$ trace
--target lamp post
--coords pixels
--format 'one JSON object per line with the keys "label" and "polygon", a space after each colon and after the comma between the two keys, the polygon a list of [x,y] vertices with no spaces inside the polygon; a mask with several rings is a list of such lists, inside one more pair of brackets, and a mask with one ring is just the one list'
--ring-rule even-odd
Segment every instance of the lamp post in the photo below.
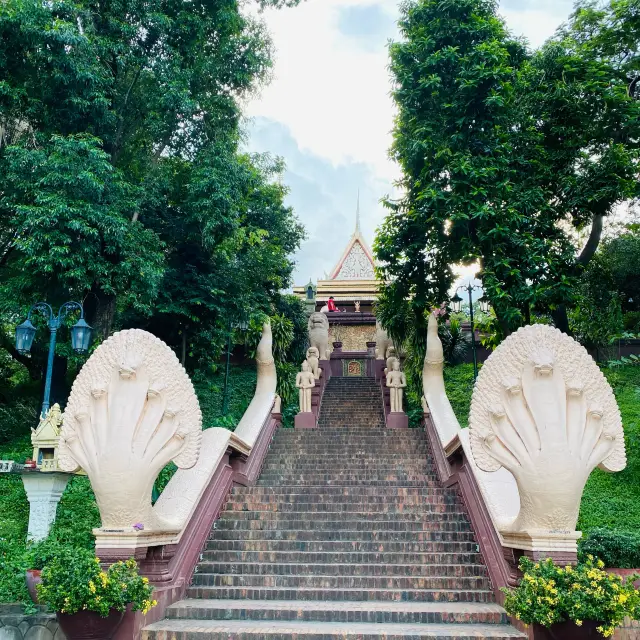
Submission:
{"label": "lamp post", "polygon": [[32,306],[25,321],[16,327],[16,350],[23,355],[30,353],[36,333],[36,328],[31,321],[31,316],[34,311],[39,311],[45,316],[50,332],[50,339],[43,402],[41,416],[46,416],[50,406],[50,395],[57,334],[66,316],[73,310],[80,310],[80,319],[71,329],[71,341],[74,352],[85,355],[88,351],[91,341],[92,328],[88,325],[84,318],[84,310],[81,303],[71,301],[63,304],[56,316],[51,306],[44,302],[39,302]]}
{"label": "lamp post", "polygon": [[[462,285],[458,287],[455,294],[451,299],[453,310],[457,313],[461,311],[462,303],[462,298],[458,295],[458,291],[463,290],[467,291],[469,299],[470,317],[471,327],[472,347],[474,374],[474,381],[477,379],[478,371],[476,346],[472,294],[473,290],[482,290],[482,287],[478,285],[474,286],[470,283],[467,285]],[[489,308],[489,300],[483,295],[479,300],[481,311],[484,313],[488,312]]]}

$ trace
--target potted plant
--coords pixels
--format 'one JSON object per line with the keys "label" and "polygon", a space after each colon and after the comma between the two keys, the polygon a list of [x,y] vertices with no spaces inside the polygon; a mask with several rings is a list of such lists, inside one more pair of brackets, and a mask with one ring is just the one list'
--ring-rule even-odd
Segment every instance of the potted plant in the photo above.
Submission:
{"label": "potted plant", "polygon": [[[589,554],[605,563],[605,571],[626,577],[634,575],[640,575],[640,533],[628,531],[615,531],[603,528],[594,528],[581,538],[578,544],[578,560],[585,560]],[[640,578],[634,584],[635,588],[640,588]]]}
{"label": "potted plant", "polygon": [[336,351],[341,351],[343,344],[342,340],[343,334],[343,329],[342,325],[336,323],[331,326],[333,337],[333,343],[332,341],[333,346]]}
{"label": "potted plant", "polygon": [[621,625],[626,617],[636,619],[640,614],[640,595],[633,586],[633,579],[629,578],[625,581],[619,576],[605,572],[603,561],[595,561],[590,554],[584,563],[574,566],[559,567],[550,559],[535,563],[526,557],[520,558],[520,567],[524,576],[515,590],[502,589],[507,594],[504,605],[507,612],[526,624],[534,624],[534,638],[557,640],[580,640],[586,638],[611,637],[617,627]]}
{"label": "potted plant", "polygon": [[55,611],[60,625],[68,640],[99,640],[111,638],[121,621],[128,606],[134,611],[141,611],[145,614],[158,603],[152,599],[152,588],[148,583],[148,579],[139,575],[137,564],[133,559],[112,564],[106,571],[102,569],[99,559],[91,552],[83,549],[65,549],[49,561],[42,571],[42,582],[37,588],[39,601]]}
{"label": "potted plant", "polygon": [[26,569],[25,576],[26,583],[29,594],[34,604],[39,604],[37,592],[37,585],[42,582],[41,574],[42,570],[56,555],[62,551],[61,545],[56,541],[45,540],[31,544],[27,550],[26,555],[26,566],[30,567]]}

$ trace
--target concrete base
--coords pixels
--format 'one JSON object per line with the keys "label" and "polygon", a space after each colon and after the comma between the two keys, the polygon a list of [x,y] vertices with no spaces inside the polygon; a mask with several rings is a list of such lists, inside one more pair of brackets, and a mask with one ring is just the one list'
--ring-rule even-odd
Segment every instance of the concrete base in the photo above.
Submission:
{"label": "concrete base", "polygon": [[577,556],[577,541],[583,533],[577,531],[567,532],[552,532],[534,530],[521,532],[507,531],[500,531],[505,547],[523,551],[526,555],[537,561],[544,558],[552,558],[555,562],[575,563]]}
{"label": "concrete base", "polygon": [[39,541],[44,539],[48,536],[51,526],[55,519],[58,504],[70,478],[70,474],[60,473],[45,473],[36,471],[22,473],[22,479],[30,506],[27,540]]}
{"label": "concrete base", "polygon": [[409,423],[407,414],[403,412],[392,412],[387,415],[386,420],[386,424],[387,428],[394,429],[409,429]]}
{"label": "concrete base", "polygon": [[296,429],[315,429],[317,426],[316,421],[316,417],[312,411],[307,413],[298,413],[295,417],[294,425]]}

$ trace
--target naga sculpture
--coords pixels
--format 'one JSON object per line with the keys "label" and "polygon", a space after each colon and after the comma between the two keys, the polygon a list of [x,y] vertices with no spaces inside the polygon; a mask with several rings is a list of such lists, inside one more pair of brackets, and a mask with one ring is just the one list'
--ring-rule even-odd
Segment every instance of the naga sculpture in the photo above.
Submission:
{"label": "naga sculpture", "polygon": [[583,347],[568,336],[549,326],[535,325],[522,328],[506,339],[490,357],[481,370],[473,394],[469,422],[469,435],[473,456],[480,470],[495,472],[504,466],[515,478],[520,498],[520,510],[515,520],[504,529],[513,532],[542,533],[574,532],[576,526],[582,493],[588,477],[596,466],[611,472],[622,470],[626,465],[623,432],[620,413],[611,389],[599,368]]}
{"label": "naga sculpture", "polygon": [[329,323],[326,313],[316,312],[310,315],[308,322],[308,330],[310,346],[318,349],[320,360],[328,360],[330,356],[329,343]]}
{"label": "naga sculpture", "polygon": [[152,488],[158,474],[171,460],[181,469],[189,469],[197,463],[202,437],[202,420],[198,401],[191,381],[172,350],[158,338],[144,331],[134,329],[117,333],[101,344],[82,369],[74,383],[64,415],[58,451],[58,463],[61,469],[72,472],[83,469],[88,475],[98,503],[103,527],[130,527],[135,523],[142,523],[147,531],[171,529],[175,524],[164,520],[151,505]]}
{"label": "naga sculpture", "polygon": [[376,359],[381,360],[386,360],[387,349],[392,346],[392,342],[389,337],[387,333],[380,324],[378,321],[376,324],[376,332],[375,336],[376,348]]}

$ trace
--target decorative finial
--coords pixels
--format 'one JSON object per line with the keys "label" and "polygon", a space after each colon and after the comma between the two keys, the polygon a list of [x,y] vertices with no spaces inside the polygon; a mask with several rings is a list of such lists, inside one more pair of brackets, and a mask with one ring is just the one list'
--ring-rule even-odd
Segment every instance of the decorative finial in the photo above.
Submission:
{"label": "decorative finial", "polygon": [[356,214],[356,232],[360,232],[360,189],[358,189],[357,209]]}

